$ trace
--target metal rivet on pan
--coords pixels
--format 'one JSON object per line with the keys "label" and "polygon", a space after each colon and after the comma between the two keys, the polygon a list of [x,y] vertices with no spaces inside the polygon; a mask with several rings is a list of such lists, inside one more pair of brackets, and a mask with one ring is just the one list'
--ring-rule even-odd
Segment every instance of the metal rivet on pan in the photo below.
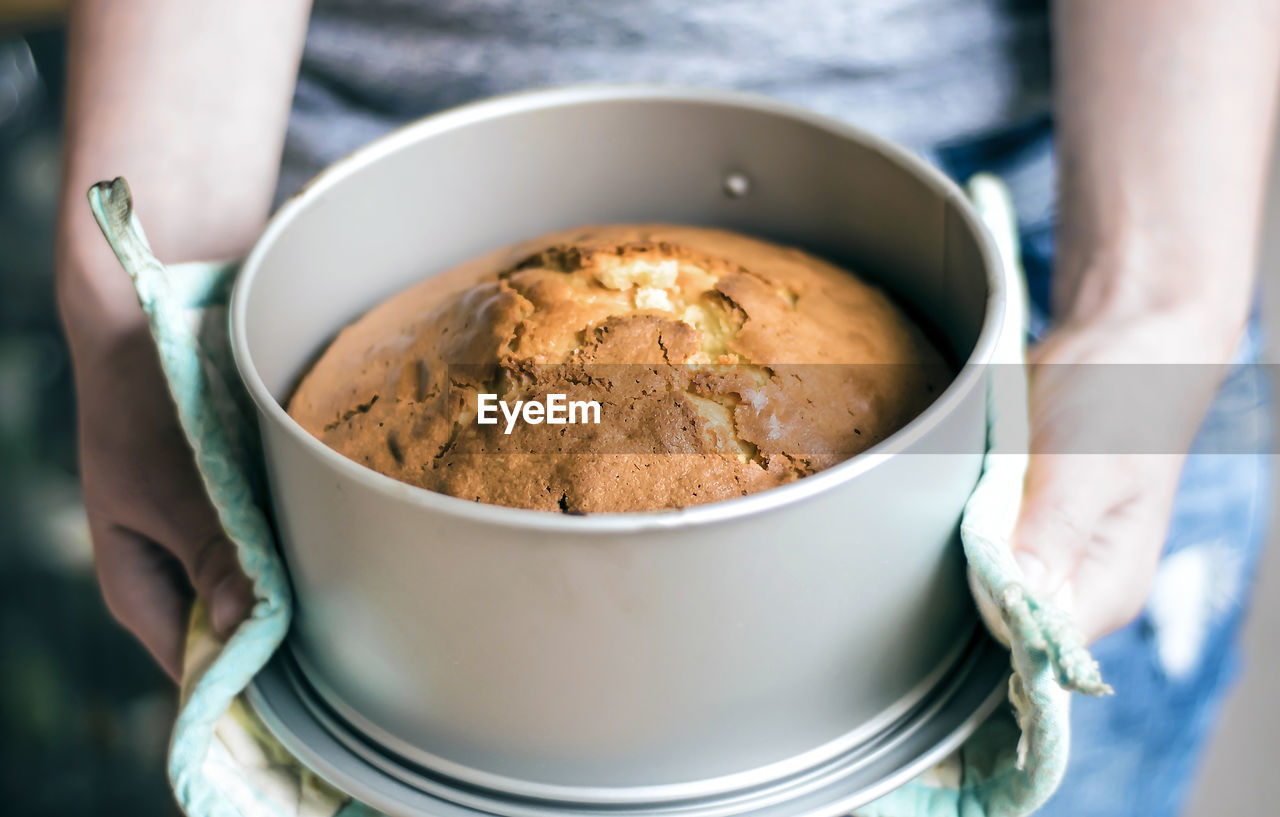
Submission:
{"label": "metal rivet on pan", "polygon": [[733,199],[742,199],[749,195],[751,191],[751,179],[744,173],[737,170],[726,175],[723,181],[723,190],[726,196]]}

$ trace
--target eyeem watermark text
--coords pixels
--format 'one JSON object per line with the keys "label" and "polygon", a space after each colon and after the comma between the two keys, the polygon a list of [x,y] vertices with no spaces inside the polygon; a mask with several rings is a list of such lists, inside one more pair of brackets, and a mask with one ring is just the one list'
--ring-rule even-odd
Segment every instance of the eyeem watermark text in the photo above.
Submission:
{"label": "eyeem watermark text", "polygon": [[518,419],[527,424],[557,424],[600,423],[600,404],[596,401],[569,401],[564,393],[550,393],[546,395],[545,403],[534,400],[517,400],[514,406],[505,401],[499,400],[497,394],[480,392],[477,396],[477,413],[476,422],[481,425],[497,425],[499,410],[506,421],[504,434],[510,435]]}

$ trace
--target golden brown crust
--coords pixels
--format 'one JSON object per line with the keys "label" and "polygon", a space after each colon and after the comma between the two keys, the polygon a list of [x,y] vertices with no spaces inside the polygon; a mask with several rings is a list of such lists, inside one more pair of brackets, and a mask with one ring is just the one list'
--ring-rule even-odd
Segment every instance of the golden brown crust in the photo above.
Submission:
{"label": "golden brown crust", "polygon": [[[414,485],[475,501],[571,513],[662,509],[726,499],[784,484],[848,458],[887,437],[926,407],[952,376],[935,348],[881,291],[812,255],[729,232],[682,226],[634,225],[584,228],[527,241],[422,283],[385,302],[342,331],[302,381],[287,409],[314,436],[357,462]],[[499,425],[476,424],[476,394],[493,392],[511,404],[555,393],[601,403],[600,424],[521,424],[508,436]]]}

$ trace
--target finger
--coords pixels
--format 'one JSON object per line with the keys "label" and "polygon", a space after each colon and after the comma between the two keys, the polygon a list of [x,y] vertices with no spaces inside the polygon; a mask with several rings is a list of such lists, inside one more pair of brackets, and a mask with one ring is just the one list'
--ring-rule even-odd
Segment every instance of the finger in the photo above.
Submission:
{"label": "finger", "polygon": [[220,530],[193,545],[190,539],[175,544],[173,549],[182,561],[188,576],[197,593],[206,599],[209,607],[211,623],[220,637],[227,638],[250,613],[255,600],[252,584],[240,568],[234,545]]}
{"label": "finger", "polygon": [[1014,556],[1030,589],[1047,598],[1058,597],[1079,563],[1111,497],[1104,487],[1107,481],[1096,472],[1099,458],[1088,455],[1032,455],[1026,478],[1023,504],[1013,537]]}
{"label": "finger", "polygon": [[209,605],[211,622],[219,636],[228,637],[251,610],[255,600],[252,585],[240,568],[234,545],[226,536],[194,463],[192,453],[186,439],[174,428],[159,447],[163,454],[158,467],[151,470],[149,482],[144,492],[148,501],[133,503],[134,511],[133,526],[171,551],[183,566],[191,584]]}
{"label": "finger", "polygon": [[167,552],[137,533],[107,524],[92,531],[97,572],[104,599],[112,615],[140,640],[165,671],[175,680],[180,680],[185,647],[186,625],[191,599],[181,565]]}
{"label": "finger", "polygon": [[130,503],[130,525],[171,552],[183,566],[190,584],[208,603],[212,625],[219,636],[227,638],[248,614],[255,602],[252,585],[240,568],[233,543],[227,538],[194,464],[191,451],[184,437],[175,430],[157,447],[161,454],[157,467],[149,470],[147,485],[138,493],[143,498]]}
{"label": "finger", "polygon": [[1028,473],[1027,499],[1015,533],[1014,554],[1028,576],[1027,584],[1043,596],[1067,607],[1085,638],[1092,641],[1128,623],[1141,611],[1162,549],[1179,471],[1168,455],[1122,456],[1061,455],[1041,458],[1037,471]]}
{"label": "finger", "polygon": [[155,543],[169,552],[185,572],[187,582],[208,603],[211,622],[217,634],[226,639],[249,613],[255,600],[252,584],[240,568],[233,543],[225,536],[216,512],[194,473],[194,467],[188,465],[186,470],[175,468],[172,486],[158,497],[153,494],[144,501],[129,502],[128,524],[147,540]]}
{"label": "finger", "polygon": [[[1159,553],[1158,548],[1129,547],[1113,549],[1105,553],[1085,553],[1072,580],[1074,604],[1073,621],[1087,642],[1091,643],[1127,625],[1141,613],[1153,580],[1158,560],[1145,558],[1146,553]],[[1149,536],[1151,532],[1134,525],[1115,525],[1113,535],[1126,537],[1130,543],[1140,541],[1139,537]]]}
{"label": "finger", "polygon": [[1109,546],[1089,549],[1084,552],[1072,580],[1076,602],[1075,623],[1090,642],[1125,626],[1140,614],[1145,604],[1158,567],[1167,535],[1173,495],[1176,488],[1178,470],[1169,467],[1165,472],[1154,474],[1147,482],[1146,488],[1134,501],[1114,506],[1100,521],[1102,537]]}

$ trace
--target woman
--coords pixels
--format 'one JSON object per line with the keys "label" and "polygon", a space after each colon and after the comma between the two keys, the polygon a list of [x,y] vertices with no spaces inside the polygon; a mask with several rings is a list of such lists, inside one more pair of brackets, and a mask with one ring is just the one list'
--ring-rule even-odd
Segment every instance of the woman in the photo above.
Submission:
{"label": "woman", "polygon": [[[1077,704],[1072,768],[1048,815],[1175,814],[1222,691],[1261,528],[1265,476],[1259,456],[1268,406],[1252,370],[1209,366],[1195,369],[1161,417],[1167,444],[1141,450],[1088,450],[1089,406],[1078,406],[1080,364],[1223,364],[1257,355],[1249,319],[1261,203],[1279,69],[1280,2],[1272,0],[1125,2],[1074,0],[1056,5],[1001,0],[756,1],[548,0],[318,0],[313,15],[305,0],[197,2],[122,0],[76,4],[72,17],[68,128],[57,282],[80,398],[82,471],[102,590],[112,610],[174,675],[180,667],[184,618],[192,591],[209,597],[216,626],[225,633],[245,614],[251,596],[191,467],[132,291],[89,219],[83,191],[100,178],[129,177],[158,255],[170,261],[240,256],[256,237],[272,205],[322,166],[400,122],[470,99],[520,88],[603,79],[738,87],[790,99],[908,143],[960,178],[982,168],[1000,172],[1014,188],[1042,336],[1034,349],[1032,459],[1015,548],[1030,583],[1073,607],[1118,695]],[[1177,577],[1220,572],[1228,601],[1189,597]]]}

